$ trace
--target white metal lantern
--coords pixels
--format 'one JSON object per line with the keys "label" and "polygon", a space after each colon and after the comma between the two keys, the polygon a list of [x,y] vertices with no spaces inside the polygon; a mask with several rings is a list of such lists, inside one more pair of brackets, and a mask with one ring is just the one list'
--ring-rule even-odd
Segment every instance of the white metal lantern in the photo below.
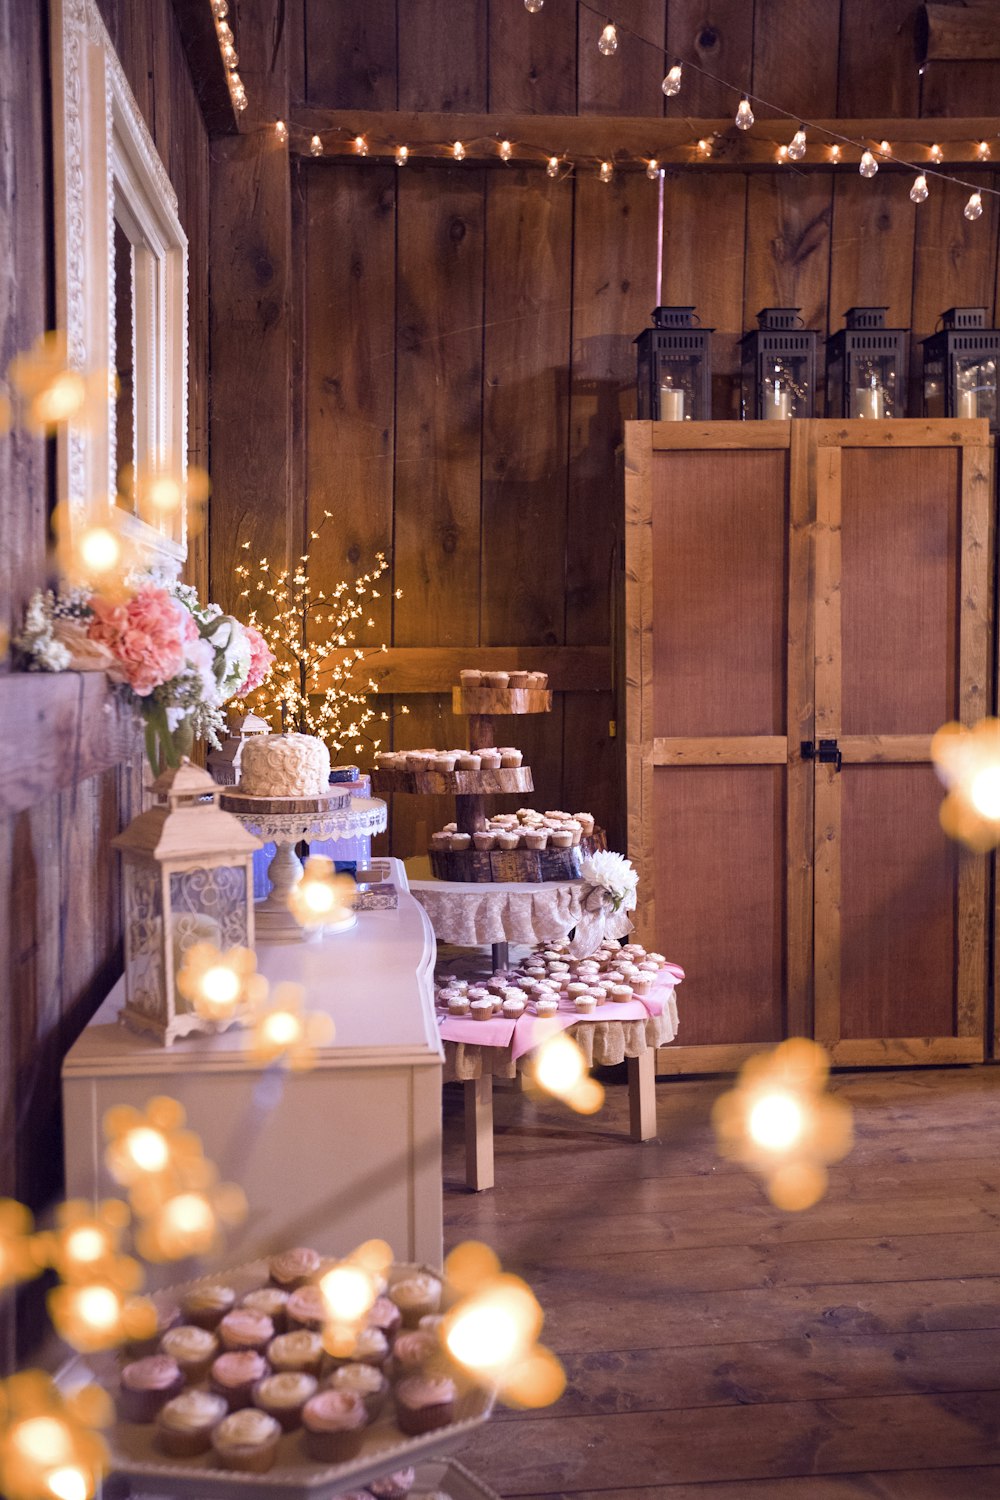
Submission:
{"label": "white metal lantern", "polygon": [[168,1047],[176,1038],[192,1032],[218,1030],[218,1023],[199,1016],[177,989],[176,980],[187,951],[197,943],[210,943],[220,950],[254,946],[252,856],[262,846],[235,817],[218,807],[220,789],[208,774],[184,758],[179,767],[161,774],[152,785],[157,805],[139,815],[112,843],[123,855],[126,976],[126,1003],[120,1017],[138,1030],[152,1033]]}
{"label": "white metal lantern", "polygon": [[220,749],[211,751],[207,757],[209,771],[215,783],[225,786],[236,786],[239,780],[242,749],[246,738],[271,733],[272,729],[268,722],[251,711],[230,721],[230,734],[224,740]]}

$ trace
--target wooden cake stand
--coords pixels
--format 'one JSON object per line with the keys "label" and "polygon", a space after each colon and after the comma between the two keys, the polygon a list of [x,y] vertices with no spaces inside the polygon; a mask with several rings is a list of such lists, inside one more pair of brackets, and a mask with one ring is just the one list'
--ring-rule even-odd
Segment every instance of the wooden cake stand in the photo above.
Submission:
{"label": "wooden cake stand", "polygon": [[[288,906],[289,895],[303,875],[303,865],[296,851],[296,844],[357,837],[384,831],[387,825],[387,806],[381,799],[353,798],[349,789],[338,789],[313,798],[256,797],[235,792],[222,794],[220,804],[265,843],[274,842],[275,853],[267,870],[271,888],[267,897],[255,907],[255,931],[261,941],[271,943],[302,941],[311,936],[298,925]],[[319,930],[324,934],[347,931],[357,923],[357,915],[354,913]]]}

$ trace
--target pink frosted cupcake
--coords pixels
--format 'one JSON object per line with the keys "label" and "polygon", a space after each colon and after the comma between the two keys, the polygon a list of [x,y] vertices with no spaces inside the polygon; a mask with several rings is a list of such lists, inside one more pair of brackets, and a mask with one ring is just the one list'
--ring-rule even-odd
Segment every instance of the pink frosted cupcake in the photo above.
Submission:
{"label": "pink frosted cupcake", "polygon": [[305,1446],[310,1458],[318,1462],[332,1464],[345,1462],[355,1457],[361,1448],[368,1417],[363,1401],[355,1393],[326,1389],[313,1396],[305,1405],[302,1412]]}
{"label": "pink frosted cupcake", "polygon": [[211,1366],[210,1382],[212,1390],[225,1398],[229,1409],[235,1411],[251,1405],[254,1386],[269,1373],[269,1364],[262,1355],[254,1351],[222,1353]]}
{"label": "pink frosted cupcake", "polygon": [[269,1272],[271,1281],[286,1291],[292,1291],[305,1284],[317,1273],[321,1264],[321,1257],[314,1249],[302,1247],[298,1247],[273,1256],[269,1261]]}
{"label": "pink frosted cupcake", "polygon": [[474,845],[476,850],[484,852],[492,851],[497,845],[497,835],[490,831],[486,830],[475,831],[472,836]]}
{"label": "pink frosted cupcake", "polygon": [[350,1362],[335,1369],[324,1384],[326,1388],[357,1396],[364,1404],[369,1421],[375,1420],[385,1406],[389,1390],[389,1382],[379,1368],[369,1364]]}
{"label": "pink frosted cupcake", "polygon": [[453,1381],[447,1378],[410,1377],[400,1382],[395,1391],[396,1419],[401,1431],[408,1436],[416,1436],[448,1425],[454,1421],[457,1389]]}
{"label": "pink frosted cupcake", "polygon": [[[223,1349],[228,1352],[247,1350],[263,1351],[275,1335],[274,1325],[270,1317],[251,1308],[240,1307],[227,1314],[219,1324],[218,1333]],[[293,1298],[302,1294],[294,1293]],[[293,1299],[289,1298],[289,1308]]]}
{"label": "pink frosted cupcake", "polygon": [[155,1354],[125,1365],[121,1373],[117,1404],[119,1419],[125,1422],[146,1423],[154,1421],[162,1407],[180,1393],[185,1383],[185,1377],[176,1361],[165,1354]]}
{"label": "pink frosted cupcake", "polygon": [[193,1384],[197,1384],[206,1377],[211,1366],[219,1351],[219,1341],[213,1332],[191,1325],[182,1325],[166,1332],[161,1341],[161,1352],[176,1361],[187,1380]]}

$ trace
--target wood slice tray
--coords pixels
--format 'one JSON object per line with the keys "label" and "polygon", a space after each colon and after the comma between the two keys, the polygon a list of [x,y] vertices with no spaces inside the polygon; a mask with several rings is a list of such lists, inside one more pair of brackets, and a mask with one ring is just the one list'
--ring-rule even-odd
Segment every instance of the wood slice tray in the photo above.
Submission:
{"label": "wood slice tray", "polygon": [[452,690],[452,711],[454,715],[503,716],[550,712],[552,707],[552,690],[527,688],[515,689],[505,689],[488,687],[466,688],[455,686]]}
{"label": "wood slice tray", "polygon": [[400,793],[423,795],[492,795],[530,792],[534,790],[530,767],[522,767],[491,770],[443,772],[429,771],[412,772],[393,769],[377,769],[372,772],[373,789],[384,798]]}
{"label": "wood slice tray", "polygon": [[290,815],[305,814],[321,815],[346,809],[350,804],[355,793],[348,786],[312,797],[271,797],[253,796],[237,791],[223,793],[219,801],[223,809],[235,814],[286,814]]}
{"label": "wood slice tray", "polygon": [[494,851],[431,851],[429,856],[432,875],[439,880],[469,883],[540,883],[548,881],[562,881],[579,878],[586,852],[581,845],[570,849]]}
{"label": "wood slice tray", "polygon": [[[429,1460],[467,1442],[474,1430],[489,1418],[495,1401],[492,1393],[456,1378],[459,1388],[455,1422],[418,1437],[405,1437],[389,1416],[381,1416],[366,1429],[362,1450],[355,1459],[332,1466],[313,1462],[303,1453],[301,1430],[282,1435],[274,1468],[263,1474],[232,1472],[217,1466],[210,1453],[191,1458],[166,1457],[156,1445],[154,1424],[116,1422],[106,1433],[111,1462],[106,1492],[120,1494],[126,1487],[136,1493],[168,1497],[172,1500],[243,1500],[254,1494],[264,1500],[331,1500],[347,1491],[362,1488],[368,1481],[407,1466]],[[95,1382],[114,1393],[118,1382],[119,1361],[114,1352],[75,1358],[59,1372],[58,1385],[67,1392]],[[153,1294],[156,1301],[177,1302],[192,1285],[223,1282],[241,1295],[268,1282],[267,1262],[262,1259]],[[390,1283],[428,1267],[395,1264],[389,1274]],[[453,1500],[471,1492],[458,1485]],[[329,1260],[320,1269],[327,1269],[336,1262]]]}

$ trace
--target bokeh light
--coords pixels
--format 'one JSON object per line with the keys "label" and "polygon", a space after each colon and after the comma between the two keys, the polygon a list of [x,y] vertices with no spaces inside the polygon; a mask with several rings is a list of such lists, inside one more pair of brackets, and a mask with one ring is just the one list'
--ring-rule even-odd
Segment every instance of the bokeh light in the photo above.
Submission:
{"label": "bokeh light", "polygon": [[987,852],[1000,844],[1000,720],[986,717],[970,729],[958,723],[946,723],[932,739],[931,754],[938,776],[948,790],[940,810],[941,825],[948,836],[965,844],[976,852]]}
{"label": "bokeh light", "polygon": [[252,997],[252,981],[256,971],[256,957],[252,949],[237,947],[223,951],[210,943],[197,943],[185,952],[183,966],[176,977],[178,990],[202,1019],[224,1026],[243,1018],[243,1012],[247,1011]]}
{"label": "bokeh light", "polygon": [[356,896],[356,884],[348,875],[336,873],[333,860],[325,856],[311,856],[305,864],[302,876],[289,893],[288,906],[297,923],[306,930],[321,931],[324,927],[340,923],[351,916]]}
{"label": "bokeh light", "polygon": [[537,1342],[545,1317],[530,1287],[520,1278],[503,1273],[492,1249],[476,1242],[465,1242],[452,1251],[445,1263],[445,1274],[450,1293],[461,1294],[445,1315],[440,1336],[446,1353],[468,1378],[495,1390],[510,1405],[543,1406],[557,1400],[565,1385],[565,1376],[556,1357]]}
{"label": "bokeh light", "polygon": [[604,1090],[600,1083],[590,1077],[586,1060],[578,1044],[567,1032],[557,1032],[545,1037],[535,1055],[530,1075],[539,1088],[559,1099],[578,1114],[595,1114],[603,1106]]}
{"label": "bokeh light", "polygon": [[251,1051],[257,1060],[264,1063],[280,1062],[294,1069],[305,1069],[314,1065],[316,1049],[332,1042],[335,1032],[333,1020],[325,1011],[306,1011],[304,987],[287,981],[275,986],[267,1006],[259,1008],[255,1014],[251,1039]]}
{"label": "bokeh light", "polygon": [[51,434],[68,422],[84,429],[95,425],[100,416],[102,402],[107,402],[114,381],[108,369],[88,371],[72,368],[69,362],[66,336],[60,332],[49,332],[42,335],[30,349],[15,356],[8,366],[7,375],[18,399],[19,414],[24,428],[35,434]]}
{"label": "bokeh light", "polygon": [[0,1384],[0,1491],[7,1500],[91,1500],[107,1467],[107,1449],[96,1428],[108,1425],[112,1414],[107,1394],[90,1384],[65,1400],[51,1380],[39,1370],[27,1370]]}
{"label": "bokeh light", "polygon": [[33,1238],[34,1221],[28,1209],[18,1201],[11,1199],[0,1199],[0,1290],[23,1280],[32,1279],[39,1274],[44,1262],[38,1243]]}

